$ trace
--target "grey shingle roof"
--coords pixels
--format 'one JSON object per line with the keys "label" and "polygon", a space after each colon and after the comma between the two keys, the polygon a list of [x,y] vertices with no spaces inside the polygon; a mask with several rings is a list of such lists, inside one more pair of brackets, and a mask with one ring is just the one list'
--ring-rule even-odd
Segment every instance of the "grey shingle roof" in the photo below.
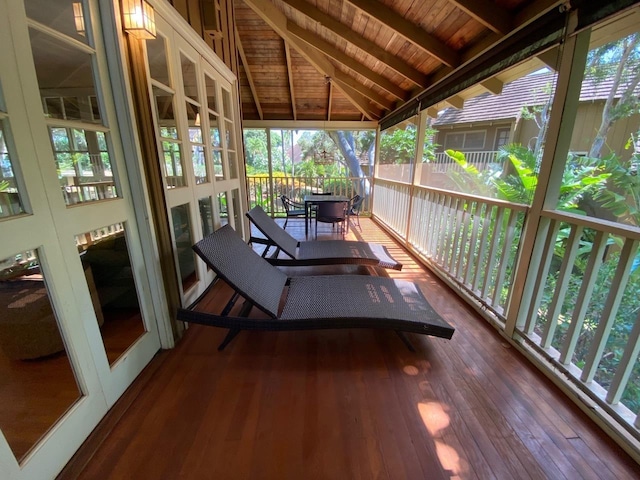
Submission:
{"label": "grey shingle roof", "polygon": [[[434,123],[434,126],[502,120],[509,120],[517,118],[523,106],[530,106],[543,105],[548,99],[556,80],[555,72],[531,74],[504,85],[502,94],[496,95],[485,93],[465,101],[464,108],[460,110],[453,108],[446,108]],[[612,77],[596,83],[593,78],[587,78],[583,83],[580,98],[581,102],[606,99],[612,87]],[[622,84],[618,90],[618,96],[622,94],[626,85]]]}

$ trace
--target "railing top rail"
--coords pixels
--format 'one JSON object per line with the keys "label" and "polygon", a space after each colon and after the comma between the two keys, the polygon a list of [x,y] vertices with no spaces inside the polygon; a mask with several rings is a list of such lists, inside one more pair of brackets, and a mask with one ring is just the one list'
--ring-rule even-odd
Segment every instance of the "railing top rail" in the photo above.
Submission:
{"label": "railing top rail", "polygon": [[574,224],[587,228],[602,231],[609,234],[637,240],[640,240],[640,227],[624,224],[608,220],[601,219],[594,217],[590,217],[569,212],[565,212],[556,210],[543,210],[542,215],[550,218],[556,220]]}
{"label": "railing top rail", "polygon": [[439,189],[439,188],[416,185],[416,188],[423,190],[472,201],[484,203],[490,205],[502,207],[506,207],[514,211],[527,212],[530,208],[528,205],[510,202],[498,199],[462,193],[444,189]]}

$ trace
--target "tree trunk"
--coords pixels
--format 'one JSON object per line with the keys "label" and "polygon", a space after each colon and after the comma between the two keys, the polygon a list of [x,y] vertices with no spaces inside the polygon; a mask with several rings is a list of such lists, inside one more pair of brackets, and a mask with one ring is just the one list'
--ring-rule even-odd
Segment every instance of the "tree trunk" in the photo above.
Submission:
{"label": "tree trunk", "polygon": [[333,132],[328,132],[329,135],[337,145],[346,161],[346,165],[349,171],[351,177],[356,177],[360,179],[358,183],[360,188],[356,187],[356,191],[361,195],[368,195],[370,187],[368,180],[365,177],[360,165],[359,160],[355,153],[355,142],[351,132],[337,131]]}

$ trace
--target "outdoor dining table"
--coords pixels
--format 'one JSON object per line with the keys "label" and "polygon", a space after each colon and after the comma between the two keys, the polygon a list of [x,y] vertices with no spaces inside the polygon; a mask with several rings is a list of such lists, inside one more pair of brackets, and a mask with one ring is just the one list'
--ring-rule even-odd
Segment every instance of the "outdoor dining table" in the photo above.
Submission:
{"label": "outdoor dining table", "polygon": [[305,211],[305,235],[308,236],[309,223],[312,205],[316,205],[323,202],[348,202],[349,198],[345,196],[341,195],[325,195],[311,194],[309,195],[305,195],[304,199]]}

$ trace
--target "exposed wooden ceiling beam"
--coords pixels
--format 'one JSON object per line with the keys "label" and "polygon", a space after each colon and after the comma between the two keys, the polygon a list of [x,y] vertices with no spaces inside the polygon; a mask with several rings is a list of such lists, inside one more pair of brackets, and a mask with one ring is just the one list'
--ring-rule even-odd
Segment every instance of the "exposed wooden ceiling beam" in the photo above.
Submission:
{"label": "exposed wooden ceiling beam", "polygon": [[537,56],[538,59],[543,62],[546,66],[555,71],[557,71],[559,60],[559,47],[555,47],[551,49],[544,52],[539,53]]}
{"label": "exposed wooden ceiling beam", "polygon": [[438,109],[435,107],[430,107],[426,109],[427,115],[432,118],[437,119],[438,115]]}
{"label": "exposed wooden ceiling beam", "polygon": [[241,61],[244,67],[245,73],[247,77],[254,102],[256,106],[260,119],[263,120],[263,112],[259,100],[250,69],[240,38],[238,31],[236,29],[235,36],[237,49],[240,55]]}
{"label": "exposed wooden ceiling beam", "polygon": [[360,93],[382,107],[387,110],[392,110],[395,106],[393,102],[388,100],[387,98],[377,93],[364,85],[354,78],[338,69],[335,69],[332,79],[336,79],[349,86],[356,91]]}
{"label": "exposed wooden ceiling beam", "polygon": [[329,15],[324,13],[304,0],[281,0],[292,7],[318,23],[323,27],[332,31],[336,34],[386,65],[401,75],[423,88],[427,86],[428,80],[427,76],[404,62],[394,55],[388,52],[383,48],[359,35],[348,27]]}
{"label": "exposed wooden ceiling beam", "polygon": [[333,82],[329,81],[329,92],[328,96],[327,115],[327,121],[331,121],[331,109],[333,98]]}
{"label": "exposed wooden ceiling beam", "polygon": [[503,35],[505,35],[511,31],[513,22],[512,16],[506,11],[496,6],[496,4],[487,0],[447,0],[451,3],[455,5],[479,22],[494,32]]}
{"label": "exposed wooden ceiling beam", "polygon": [[379,2],[373,2],[369,0],[346,0],[370,16],[393,30],[397,33],[446,65],[452,67],[458,66],[460,62],[459,54],[455,50],[427,32],[417,25],[407,20],[394,10]]}
{"label": "exposed wooden ceiling beam", "polygon": [[495,95],[501,95],[504,84],[505,83],[494,77],[492,77],[480,82],[480,85],[489,92]]}
{"label": "exposed wooden ceiling beam", "polygon": [[455,95],[446,99],[445,102],[447,104],[454,108],[458,109],[462,109],[464,106],[464,100],[461,96],[457,95]]}
{"label": "exposed wooden ceiling beam", "polygon": [[294,120],[297,120],[297,115],[295,99],[295,94],[293,80],[293,74],[291,66],[291,55],[289,46],[286,40],[284,40],[285,54],[289,84],[291,101],[293,117]]}
{"label": "exposed wooden ceiling beam", "polygon": [[336,70],[332,63],[323,55],[316,50],[311,48],[308,44],[292,34],[287,29],[287,18],[283,13],[268,0],[244,0],[244,2],[286,41],[304,58],[322,74],[335,80],[335,86],[340,89],[356,108],[368,118],[374,120],[381,118],[382,112],[371,104],[368,99],[348,86],[336,78]]}
{"label": "exposed wooden ceiling beam", "polygon": [[382,89],[388,92],[403,101],[408,100],[409,96],[404,90],[383,76],[371,70],[370,69],[327,42],[319,38],[314,34],[296,24],[289,19],[287,27],[290,32],[339,63],[361,75]]}

